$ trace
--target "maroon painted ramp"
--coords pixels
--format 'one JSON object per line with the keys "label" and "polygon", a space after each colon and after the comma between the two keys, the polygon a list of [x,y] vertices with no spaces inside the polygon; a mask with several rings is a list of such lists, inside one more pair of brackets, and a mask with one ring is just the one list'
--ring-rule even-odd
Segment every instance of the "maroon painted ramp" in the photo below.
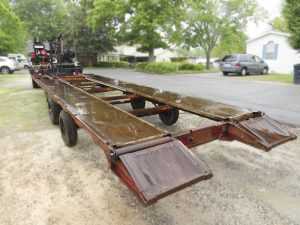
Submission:
{"label": "maroon painted ramp", "polygon": [[207,165],[201,161],[179,141],[171,138],[168,142],[130,153],[119,156],[125,166],[140,192],[143,195],[145,203],[150,203],[164,196],[200,181],[211,177],[212,175]]}
{"label": "maroon painted ramp", "polygon": [[262,115],[242,121],[235,123],[231,123],[228,131],[227,135],[231,136],[231,138],[237,140],[264,150],[268,151],[275,147],[288,141],[298,138],[292,133],[282,124],[278,122],[263,114]]}

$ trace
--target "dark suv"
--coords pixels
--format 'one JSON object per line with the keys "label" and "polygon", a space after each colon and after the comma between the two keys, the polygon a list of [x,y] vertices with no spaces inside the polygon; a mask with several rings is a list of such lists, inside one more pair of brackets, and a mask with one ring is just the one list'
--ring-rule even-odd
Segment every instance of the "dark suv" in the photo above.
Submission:
{"label": "dark suv", "polygon": [[232,54],[234,55],[229,55],[224,57],[220,64],[220,66],[224,76],[228,75],[229,73],[233,73],[238,74],[244,76],[250,74],[268,74],[269,70],[269,68],[265,61],[258,57],[258,56],[247,54]]}

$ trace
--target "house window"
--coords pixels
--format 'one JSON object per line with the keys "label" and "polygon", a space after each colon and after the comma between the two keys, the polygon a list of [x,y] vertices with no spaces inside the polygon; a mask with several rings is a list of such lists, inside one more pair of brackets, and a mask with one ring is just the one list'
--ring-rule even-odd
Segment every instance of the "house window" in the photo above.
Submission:
{"label": "house window", "polygon": [[277,60],[278,56],[278,47],[280,46],[273,41],[271,41],[269,42],[263,46],[263,59],[268,60]]}

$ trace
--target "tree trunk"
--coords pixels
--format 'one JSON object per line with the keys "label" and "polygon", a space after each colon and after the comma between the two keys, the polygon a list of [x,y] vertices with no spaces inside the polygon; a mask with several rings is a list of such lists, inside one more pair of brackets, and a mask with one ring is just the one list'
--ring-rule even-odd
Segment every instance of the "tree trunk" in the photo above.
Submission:
{"label": "tree trunk", "polygon": [[150,49],[149,52],[149,62],[154,62],[155,60],[154,49]]}
{"label": "tree trunk", "polygon": [[86,54],[78,54],[78,59],[80,63],[84,66],[95,66],[97,63],[97,54],[92,53],[88,53]]}
{"label": "tree trunk", "polygon": [[210,50],[209,52],[208,50],[206,53],[206,69],[209,70],[210,68],[211,54]]}

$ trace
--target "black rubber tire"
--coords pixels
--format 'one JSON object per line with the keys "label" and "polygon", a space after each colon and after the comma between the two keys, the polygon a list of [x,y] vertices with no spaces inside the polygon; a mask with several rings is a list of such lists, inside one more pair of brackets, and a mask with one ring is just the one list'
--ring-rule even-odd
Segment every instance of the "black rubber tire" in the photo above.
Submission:
{"label": "black rubber tire", "polygon": [[144,109],[146,105],[146,103],[145,99],[141,98],[136,98],[138,99],[135,99],[131,101],[131,105],[133,109]]}
{"label": "black rubber tire", "polygon": [[35,90],[36,89],[40,88],[38,84],[32,79],[32,86]]}
{"label": "black rubber tire", "polygon": [[78,138],[77,127],[72,117],[66,112],[62,110],[60,113],[59,120],[59,124],[62,138],[64,142],[68,147],[72,147],[76,145],[77,143]]}
{"label": "black rubber tire", "polygon": [[245,76],[248,75],[248,71],[247,68],[242,68],[241,72],[240,73],[241,76]]}
{"label": "black rubber tire", "polygon": [[11,70],[8,68],[10,67],[4,66],[0,68],[0,73],[5,74],[11,73]]}
{"label": "black rubber tire", "polygon": [[263,69],[262,74],[263,75],[268,75],[269,71],[269,69],[267,67]]}
{"label": "black rubber tire", "polygon": [[228,76],[229,73],[227,72],[223,72],[223,76]]}
{"label": "black rubber tire", "polygon": [[174,124],[178,121],[179,117],[179,110],[175,108],[172,109],[166,112],[160,113],[159,116],[160,120],[166,125],[170,126]]}
{"label": "black rubber tire", "polygon": [[48,112],[50,120],[53,123],[51,124],[58,125],[59,123],[60,112],[62,111],[62,110],[59,104],[55,103],[53,100],[48,98],[47,100],[48,106]]}

